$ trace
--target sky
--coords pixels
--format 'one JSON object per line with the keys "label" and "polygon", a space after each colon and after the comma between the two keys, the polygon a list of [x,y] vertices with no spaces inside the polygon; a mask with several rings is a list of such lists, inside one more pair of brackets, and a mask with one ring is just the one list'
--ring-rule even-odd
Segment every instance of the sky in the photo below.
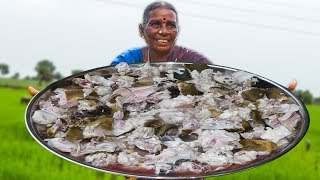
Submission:
{"label": "sky", "polygon": [[[317,72],[320,68],[320,0],[178,0],[170,0],[178,12],[179,23],[181,28],[178,39],[177,44],[197,51],[204,55],[216,64],[235,68],[254,73],[286,86],[295,78],[298,82],[297,89],[308,90],[316,97],[320,97],[320,79]],[[39,60],[47,59],[53,62],[57,70],[65,76],[70,75],[72,70],[86,70],[109,65],[114,58],[125,50],[135,47],[141,47],[145,45],[138,32],[138,26],[141,21],[144,8],[153,1],[146,0],[0,0],[0,63],[5,63],[9,65],[10,75],[19,72],[21,77],[37,75],[34,69]]]}

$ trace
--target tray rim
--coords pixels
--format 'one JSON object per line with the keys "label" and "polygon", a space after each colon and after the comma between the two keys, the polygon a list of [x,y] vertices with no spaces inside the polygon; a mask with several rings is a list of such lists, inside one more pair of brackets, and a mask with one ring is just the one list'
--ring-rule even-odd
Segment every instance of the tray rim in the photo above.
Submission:
{"label": "tray rim", "polygon": [[[56,87],[60,83],[66,80],[96,71],[110,68],[114,68],[114,66],[104,66],[91,69],[72,75],[66,77],[52,83],[47,86],[34,96],[28,104],[25,113],[25,123],[27,128],[33,139],[43,147],[52,153],[68,161],[88,168],[107,173],[123,176],[133,176],[138,178],[161,179],[185,179],[204,178],[208,177],[219,176],[240,172],[254,168],[262,165],[272,161],[282,156],[288,152],[296,146],[303,138],[307,132],[310,124],[310,119],[309,114],[307,109],[300,99],[291,91],[285,87],[278,83],[257,74],[242,70],[226,66],[216,65],[208,65],[209,67],[227,70],[232,71],[241,71],[246,72],[252,74],[256,77],[273,85],[285,92],[285,94],[291,97],[296,103],[300,107],[300,111],[302,120],[301,126],[296,138],[291,142],[284,148],[273,156],[267,158],[238,168],[222,171],[217,171],[209,174],[199,175],[175,176],[149,175],[151,174],[145,175],[136,173],[124,172],[126,171],[109,170],[93,166],[84,162],[71,157],[64,154],[64,153],[54,149],[47,145],[47,144],[44,140],[40,138],[35,129],[31,120],[31,114],[32,108],[35,108],[35,103],[39,101],[41,97],[51,89]],[[160,63],[151,63],[151,65],[165,65],[170,64],[174,65],[195,64],[193,63],[162,62]],[[146,63],[137,63],[135,64],[129,64],[129,66],[136,67],[140,67]]]}

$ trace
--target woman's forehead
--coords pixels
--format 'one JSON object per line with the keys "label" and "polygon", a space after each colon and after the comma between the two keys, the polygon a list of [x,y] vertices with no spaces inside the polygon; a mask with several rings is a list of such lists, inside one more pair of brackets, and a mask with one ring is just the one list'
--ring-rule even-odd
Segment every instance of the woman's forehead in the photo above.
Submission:
{"label": "woman's forehead", "polygon": [[149,12],[149,20],[160,20],[167,21],[165,20],[174,21],[178,20],[176,18],[176,13],[174,11],[164,8],[157,8]]}

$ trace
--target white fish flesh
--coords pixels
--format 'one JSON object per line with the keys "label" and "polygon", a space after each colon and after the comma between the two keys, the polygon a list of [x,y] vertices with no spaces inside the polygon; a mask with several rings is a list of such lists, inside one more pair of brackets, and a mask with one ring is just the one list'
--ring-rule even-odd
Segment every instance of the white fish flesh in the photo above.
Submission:
{"label": "white fish flesh", "polygon": [[[191,173],[198,174],[224,170],[233,165],[241,166],[269,156],[274,150],[281,151],[296,133],[297,124],[301,121],[300,106],[294,103],[283,93],[277,98],[269,99],[264,88],[258,88],[251,86],[259,80],[252,74],[243,71],[229,72],[217,72],[210,68],[199,70],[202,66],[195,66],[191,65],[185,68],[177,68],[171,65],[154,65],[147,63],[139,67],[132,67],[125,63],[121,63],[116,66],[113,74],[104,75],[86,74],[81,78],[77,77],[72,79],[72,87],[60,87],[54,90],[50,97],[39,102],[39,108],[35,110],[32,116],[32,121],[42,128],[41,133],[50,147],[74,157],[83,157],[85,162],[94,166],[108,169],[110,165],[122,166],[126,169],[138,169],[153,170],[156,175],[176,173]],[[253,150],[257,147],[250,147],[245,143],[262,142],[273,146],[267,150]],[[255,91],[260,92],[256,98]]]}

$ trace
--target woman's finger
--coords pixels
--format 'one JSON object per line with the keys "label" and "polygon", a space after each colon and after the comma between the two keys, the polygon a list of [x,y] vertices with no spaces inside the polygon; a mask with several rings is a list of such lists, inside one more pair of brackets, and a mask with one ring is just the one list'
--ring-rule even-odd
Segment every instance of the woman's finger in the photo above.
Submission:
{"label": "woman's finger", "polygon": [[297,84],[297,82],[298,81],[294,80],[289,84],[288,89],[292,91],[296,88]]}
{"label": "woman's finger", "polygon": [[33,96],[37,94],[39,91],[34,88],[30,86],[28,88],[28,92]]}

